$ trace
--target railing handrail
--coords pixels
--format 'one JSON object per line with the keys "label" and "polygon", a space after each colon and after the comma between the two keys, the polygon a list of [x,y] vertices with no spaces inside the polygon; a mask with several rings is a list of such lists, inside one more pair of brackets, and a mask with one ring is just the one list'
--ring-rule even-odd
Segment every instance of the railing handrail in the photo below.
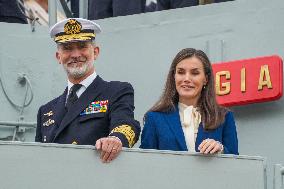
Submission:
{"label": "railing handrail", "polygon": [[0,127],[4,127],[2,126],[6,127],[4,126],[11,127],[11,126],[14,127],[20,126],[27,127],[36,128],[37,123],[35,122],[25,122],[17,121],[19,122],[15,121],[0,121]]}

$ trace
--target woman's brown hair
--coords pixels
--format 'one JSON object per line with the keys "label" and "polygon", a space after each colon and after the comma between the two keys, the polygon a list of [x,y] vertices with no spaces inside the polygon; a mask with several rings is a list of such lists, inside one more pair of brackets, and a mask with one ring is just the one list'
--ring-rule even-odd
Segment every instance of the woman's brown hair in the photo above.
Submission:
{"label": "woman's brown hair", "polygon": [[168,74],[167,79],[163,93],[159,100],[154,105],[149,111],[160,112],[168,112],[175,111],[176,106],[179,100],[179,95],[176,89],[175,82],[175,76],[176,68],[177,64],[183,60],[188,58],[195,57],[199,59],[203,63],[204,72],[208,81],[207,82],[206,86],[202,89],[200,97],[197,104],[197,108],[200,113],[202,118],[202,122],[206,130],[214,129],[224,122],[225,116],[228,110],[225,108],[218,105],[216,99],[215,91],[214,78],[211,64],[208,57],[203,51],[191,48],[187,48],[182,50],[177,54],[173,60]]}

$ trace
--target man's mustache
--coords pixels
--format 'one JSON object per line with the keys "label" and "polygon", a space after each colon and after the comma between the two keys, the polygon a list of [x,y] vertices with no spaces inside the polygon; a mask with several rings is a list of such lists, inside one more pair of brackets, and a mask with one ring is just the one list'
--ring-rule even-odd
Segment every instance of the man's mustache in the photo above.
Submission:
{"label": "man's mustache", "polygon": [[87,58],[85,57],[81,57],[83,56],[79,57],[73,58],[71,60],[67,62],[67,64],[72,63],[85,62],[87,61]]}

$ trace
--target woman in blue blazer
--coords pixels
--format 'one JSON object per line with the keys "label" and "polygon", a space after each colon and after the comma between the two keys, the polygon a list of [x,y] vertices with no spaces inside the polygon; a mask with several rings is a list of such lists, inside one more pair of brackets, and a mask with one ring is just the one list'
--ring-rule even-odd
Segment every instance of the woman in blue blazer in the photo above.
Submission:
{"label": "woman in blue blazer", "polygon": [[144,127],[142,133],[140,148],[149,149],[168,150],[198,152],[208,154],[222,153],[229,154],[238,154],[238,142],[236,128],[233,113],[226,108],[219,106],[216,101],[214,79],[211,64],[207,56],[203,51],[190,48],[187,48],[182,50],[177,54],[172,63],[168,75],[163,94],[159,100],[144,116]]}

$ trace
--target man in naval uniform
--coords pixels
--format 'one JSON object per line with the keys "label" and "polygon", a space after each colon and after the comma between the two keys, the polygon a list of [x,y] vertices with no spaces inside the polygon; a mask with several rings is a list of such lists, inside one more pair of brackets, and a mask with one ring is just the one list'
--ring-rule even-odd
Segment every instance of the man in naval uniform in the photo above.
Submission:
{"label": "man in naval uniform", "polygon": [[134,92],[132,87],[129,83],[116,81],[106,82],[95,71],[94,62],[97,58],[99,54],[99,48],[95,43],[95,37],[101,30],[99,25],[89,20],[78,18],[66,19],[54,25],[49,32],[51,36],[57,44],[56,58],[63,67],[67,74],[68,84],[63,94],[44,105],[39,108],[37,119],[37,125],[35,142],[68,144],[89,145],[95,145],[97,149],[101,151],[101,158],[103,162],[109,162],[117,156],[123,147],[131,147],[137,142],[140,132],[140,127],[139,122],[134,119]]}

